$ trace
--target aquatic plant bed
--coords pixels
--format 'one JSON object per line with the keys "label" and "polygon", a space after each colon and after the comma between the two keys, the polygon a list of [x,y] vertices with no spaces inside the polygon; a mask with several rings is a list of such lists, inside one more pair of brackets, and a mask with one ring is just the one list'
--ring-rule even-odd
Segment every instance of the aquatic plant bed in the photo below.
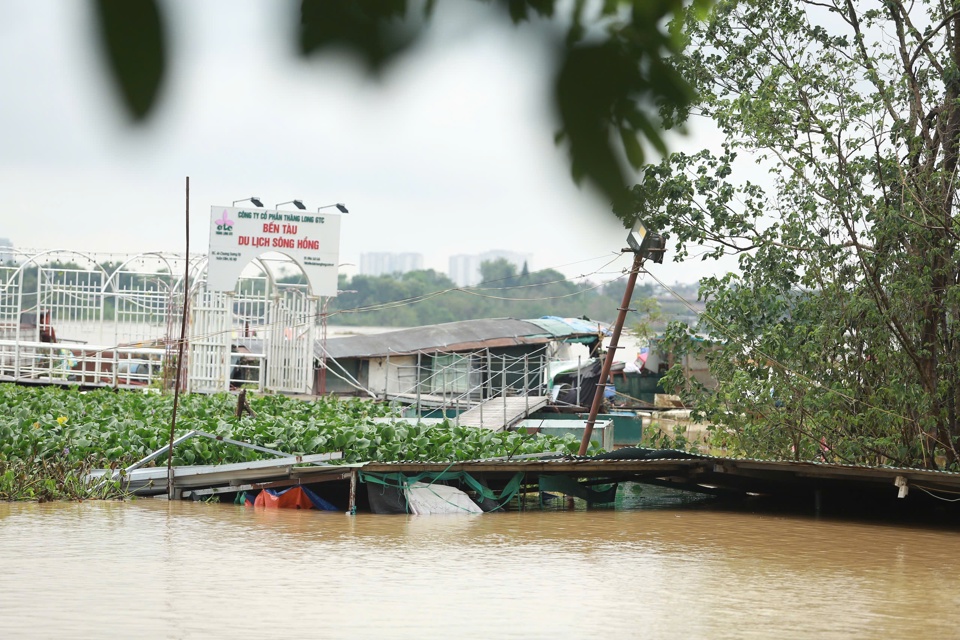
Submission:
{"label": "aquatic plant bed", "polygon": [[[432,426],[374,422],[374,418],[399,417],[399,411],[387,405],[364,400],[327,397],[308,402],[275,395],[247,397],[255,416],[235,417],[236,395],[181,395],[177,423],[177,435],[194,429],[288,453],[309,454],[343,451],[343,462],[374,461],[406,461],[447,462],[544,452],[576,453],[579,442],[573,437],[530,436],[515,432],[496,432],[444,423]],[[69,388],[0,385],[0,500],[18,499],[14,476],[31,476],[25,467],[38,469],[55,461],[63,472],[100,467],[124,468],[168,443],[173,396],[139,392],[116,392],[106,389],[84,392]],[[175,448],[174,465],[231,463],[270,457],[256,451],[206,439],[192,439]],[[166,464],[161,457],[156,464]]]}

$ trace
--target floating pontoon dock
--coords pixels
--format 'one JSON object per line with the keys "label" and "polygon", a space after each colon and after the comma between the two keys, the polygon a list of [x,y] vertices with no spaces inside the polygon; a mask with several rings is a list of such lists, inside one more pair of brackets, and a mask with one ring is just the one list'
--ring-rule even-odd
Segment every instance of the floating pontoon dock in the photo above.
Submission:
{"label": "floating pontoon dock", "polygon": [[[822,500],[889,501],[905,504],[960,496],[960,473],[887,467],[866,467],[810,462],[766,461],[705,456],[676,451],[635,449],[613,452],[618,458],[561,456],[479,460],[449,463],[396,462],[390,463],[330,464],[331,455],[277,458],[273,460],[206,467],[174,467],[174,497],[186,499],[207,499],[211,496],[313,484],[317,493],[348,512],[357,507],[357,485],[372,474],[412,476],[460,473],[469,474],[485,486],[500,487],[520,473],[522,491],[538,491],[542,476],[563,476],[584,486],[629,482],[655,485],[732,498],[768,496],[785,500],[808,500],[818,508]],[[126,487],[135,494],[149,495],[167,493],[165,467],[130,470],[125,479]]]}

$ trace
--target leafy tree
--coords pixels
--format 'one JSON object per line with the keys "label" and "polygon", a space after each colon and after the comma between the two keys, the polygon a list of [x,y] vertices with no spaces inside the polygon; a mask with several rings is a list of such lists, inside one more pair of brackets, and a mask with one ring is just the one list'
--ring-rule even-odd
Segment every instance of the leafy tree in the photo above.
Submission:
{"label": "leafy tree", "polygon": [[[641,166],[645,155],[642,140],[661,152],[665,150],[658,109],[662,104],[682,109],[693,96],[689,85],[669,62],[682,43],[680,31],[666,29],[665,20],[683,15],[689,3],[679,0],[608,0],[602,3],[562,2],[555,0],[499,0],[487,3],[492,11],[519,25],[552,18],[552,28],[528,27],[529,36],[546,39],[555,51],[556,73],[551,82],[559,124],[556,139],[568,149],[573,177],[578,183],[584,179],[598,187],[610,200],[623,203],[627,169],[623,158],[634,168]],[[357,56],[373,74],[380,73],[423,40],[435,2],[409,3],[405,0],[300,0],[299,52],[305,57],[339,48]],[[156,0],[95,0],[100,45],[109,70],[130,116],[136,121],[145,121],[152,113],[168,73],[168,37],[162,5]],[[702,15],[709,0],[692,0],[693,7]]]}
{"label": "leafy tree", "polygon": [[[707,309],[701,328],[723,341],[709,361],[721,384],[715,393],[701,395],[701,412],[720,427],[724,443],[746,454],[900,464],[956,464],[960,405],[960,272],[956,208],[960,115],[960,13],[955,4],[929,1],[758,0],[718,2],[706,23],[687,22],[691,47],[681,66],[700,94],[694,110],[713,120],[727,137],[723,153],[676,154],[648,169],[633,190],[634,204],[618,211],[624,217],[651,211],[650,226],[670,231],[680,260],[692,244],[701,246],[707,257],[738,253],[741,273],[705,280],[700,291]],[[735,157],[751,152],[763,168],[744,180],[734,180]]]}
{"label": "leafy tree", "polygon": [[480,266],[481,279],[480,287],[508,287],[513,285],[517,280],[518,274],[515,265],[503,258],[498,258],[492,261],[483,261]]}
{"label": "leafy tree", "polygon": [[634,303],[636,316],[631,328],[633,334],[648,341],[657,334],[657,328],[662,326],[664,315],[662,308],[656,299],[651,297],[636,299]]}

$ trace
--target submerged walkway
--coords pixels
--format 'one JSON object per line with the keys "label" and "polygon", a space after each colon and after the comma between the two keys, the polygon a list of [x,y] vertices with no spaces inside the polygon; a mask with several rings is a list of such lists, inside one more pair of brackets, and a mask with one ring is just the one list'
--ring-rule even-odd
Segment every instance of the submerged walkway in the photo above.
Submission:
{"label": "submerged walkway", "polygon": [[457,420],[460,425],[498,430],[510,427],[546,405],[550,398],[543,396],[519,396],[517,397],[500,397],[489,399],[459,415]]}
{"label": "submerged walkway", "polygon": [[888,467],[866,467],[810,462],[776,461],[711,457],[668,451],[664,455],[685,457],[658,457],[643,459],[606,459],[573,457],[516,461],[502,460],[470,461],[451,465],[439,463],[369,463],[363,467],[364,471],[386,473],[421,473],[425,471],[464,471],[475,474],[506,476],[518,472],[526,474],[533,481],[541,474],[561,474],[579,478],[607,479],[611,481],[632,481],[712,494],[736,496],[760,495],[792,496],[822,492],[850,492],[890,498],[943,497],[960,497],[960,473]]}

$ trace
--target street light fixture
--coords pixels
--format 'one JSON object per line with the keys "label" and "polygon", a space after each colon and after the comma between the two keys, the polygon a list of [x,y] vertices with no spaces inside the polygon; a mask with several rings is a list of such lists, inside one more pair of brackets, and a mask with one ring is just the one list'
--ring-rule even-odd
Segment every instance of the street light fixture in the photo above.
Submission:
{"label": "street light fixture", "polygon": [[250,197],[242,199],[233,201],[232,206],[236,206],[238,202],[250,201],[255,207],[263,208],[264,206],[260,198],[256,197]]}
{"label": "street light fixture", "polygon": [[649,259],[658,264],[662,263],[665,250],[666,238],[660,234],[650,232],[646,227],[641,220],[638,219],[628,235],[627,240],[629,247],[635,254],[640,255],[645,259]]}
{"label": "street light fixture", "polygon": [[344,203],[336,203],[322,206],[318,208],[318,212],[323,209],[328,208],[335,207],[342,213],[349,213],[348,209]]}
{"label": "street light fixture", "polygon": [[302,201],[303,200],[295,199],[290,201],[280,203],[275,206],[275,209],[279,209],[280,206],[293,203],[296,208],[302,210],[307,209]]}

